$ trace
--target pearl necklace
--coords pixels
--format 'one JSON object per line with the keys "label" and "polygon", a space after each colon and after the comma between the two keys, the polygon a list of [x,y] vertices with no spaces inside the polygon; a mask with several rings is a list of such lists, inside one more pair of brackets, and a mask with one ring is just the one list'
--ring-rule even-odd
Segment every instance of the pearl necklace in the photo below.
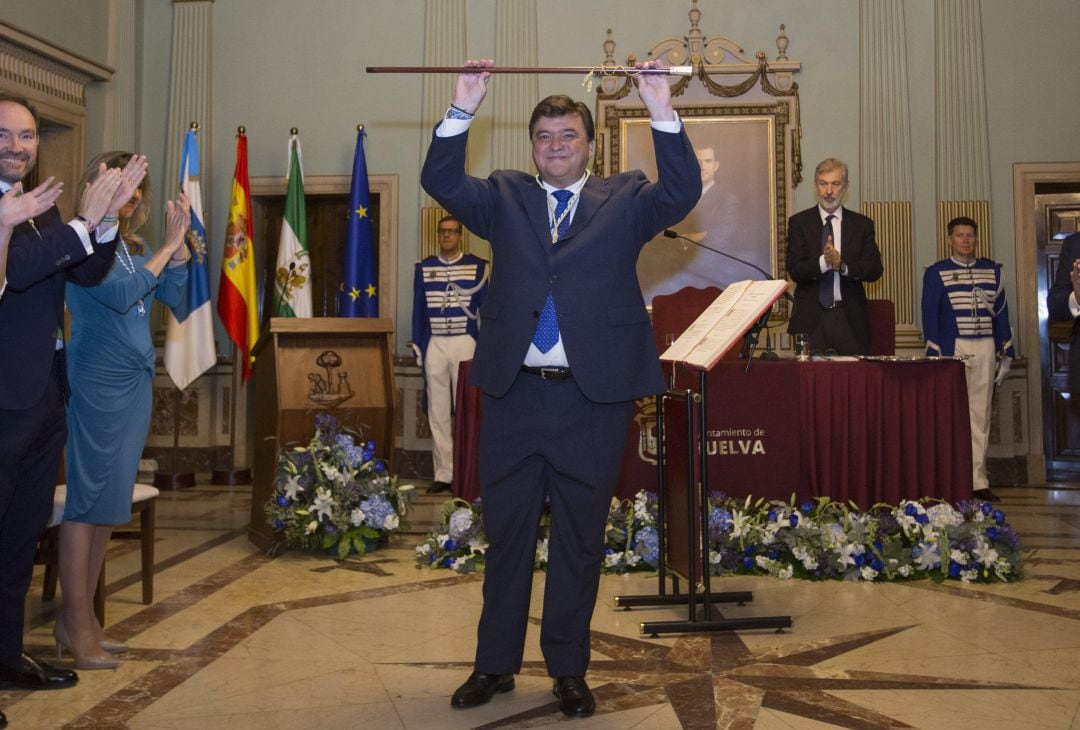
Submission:
{"label": "pearl necklace", "polygon": [[[117,251],[117,257],[123,267],[131,276],[135,276],[135,266],[128,250],[125,242],[121,239]],[[137,303],[138,316],[141,318],[146,316],[144,301],[141,297]],[[119,256],[120,252],[123,252],[124,256]]]}

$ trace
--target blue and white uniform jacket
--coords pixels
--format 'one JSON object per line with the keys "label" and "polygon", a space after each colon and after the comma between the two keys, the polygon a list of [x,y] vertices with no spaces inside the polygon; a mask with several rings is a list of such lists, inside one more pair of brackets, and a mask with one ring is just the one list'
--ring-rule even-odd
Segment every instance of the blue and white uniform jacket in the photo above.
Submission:
{"label": "blue and white uniform jacket", "polygon": [[487,261],[472,254],[463,254],[449,263],[434,254],[415,265],[412,340],[422,354],[426,353],[431,336],[468,335],[476,339],[478,334],[478,314],[487,290]]}
{"label": "blue and white uniform jacket", "polygon": [[988,259],[980,258],[969,264],[950,257],[929,266],[924,274],[922,304],[922,319],[928,355],[951,356],[955,354],[955,343],[958,338],[972,339],[993,336],[996,351],[1011,358],[1015,357],[1005,293],[1002,282],[1000,265]]}

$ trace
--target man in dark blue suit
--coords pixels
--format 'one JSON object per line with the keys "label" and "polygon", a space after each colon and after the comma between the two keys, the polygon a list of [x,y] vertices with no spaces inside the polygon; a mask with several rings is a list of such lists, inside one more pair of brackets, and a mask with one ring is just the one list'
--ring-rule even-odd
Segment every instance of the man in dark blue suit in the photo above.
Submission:
{"label": "man in dark blue suit", "polygon": [[[114,260],[118,210],[130,197],[146,172],[145,157],[136,156],[126,169],[103,172],[83,195],[79,215],[65,225],[55,207],[15,227],[9,245],[5,284],[0,300],[0,685],[41,690],[70,686],[78,680],[74,672],[56,669],[22,652],[24,604],[32,573],[35,545],[51,514],[53,495],[66,436],[65,401],[68,392],[63,346],[65,280],[92,286],[106,275]],[[37,114],[24,98],[0,93],[0,192],[7,192],[30,172],[36,160],[39,137]]]}
{"label": "man in dark blue suit", "polygon": [[787,268],[789,276],[796,284],[794,308],[787,331],[792,334],[802,333],[809,335],[811,351],[823,352],[830,350],[842,355],[866,354],[869,349],[869,314],[863,283],[877,281],[883,273],[881,257],[875,238],[873,220],[841,206],[847,190],[848,170],[846,164],[834,157],[820,162],[815,171],[815,190],[819,204],[789,218],[787,242]]}
{"label": "man in dark blue suit", "polygon": [[698,162],[672,106],[665,76],[637,76],[639,95],[651,114],[658,175],[654,184],[638,170],[603,179],[590,176],[586,165],[593,151],[593,121],[587,106],[563,96],[548,97],[536,106],[528,127],[537,175],[501,170],[484,179],[465,175],[466,129],[486,94],[489,60],[466,63],[477,71],[458,76],[453,103],[434,136],[422,174],[422,187],[469,229],[490,242],[493,253],[492,276],[484,305],[471,382],[484,391],[480,451],[480,476],[488,547],[474,672],[452,697],[453,707],[470,707],[487,702],[495,692],[510,691],[521,665],[529,608],[538,524],[546,500],[551,506],[551,527],[540,644],[564,714],[590,716],[596,705],[584,678],[589,662],[589,626],[598,588],[606,520],[635,399],[662,391],[664,386],[648,316],[636,276],[637,256],[646,241],[686,216],[701,195]]}

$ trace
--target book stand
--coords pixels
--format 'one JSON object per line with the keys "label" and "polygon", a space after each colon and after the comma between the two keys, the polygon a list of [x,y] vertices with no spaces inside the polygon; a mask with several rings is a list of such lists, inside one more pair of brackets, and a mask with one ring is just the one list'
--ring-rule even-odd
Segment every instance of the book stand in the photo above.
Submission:
{"label": "book stand", "polygon": [[[743,315],[742,323],[722,322],[723,314],[712,324],[695,322],[686,333],[696,329],[700,338],[705,330],[715,330],[722,326],[740,331],[728,333],[723,344],[716,345],[698,361],[710,363],[703,367],[674,359],[670,354],[677,352],[678,340],[662,358],[672,362],[671,387],[658,397],[658,480],[658,534],[659,550],[658,591],[656,595],[615,596],[615,607],[627,610],[638,607],[687,605],[687,619],[679,621],[653,621],[640,623],[640,633],[657,638],[660,634],[711,632],[756,629],[774,629],[779,633],[793,624],[790,616],[749,617],[729,619],[716,616],[716,604],[731,603],[742,605],[753,600],[752,591],[712,592],[709,553],[709,517],[707,469],[708,411],[707,377],[709,370],[741,335],[743,352],[751,360],[760,330],[767,322],[772,302],[782,294],[777,290],[776,297],[761,303],[765,310]],[[685,483],[669,491],[667,483],[668,454],[665,427],[668,403],[678,401],[684,403],[686,419]],[[697,369],[698,389],[675,390],[675,369],[679,363]],[[679,577],[685,578],[689,590],[680,594]],[[671,593],[666,589],[669,576],[672,583]]]}

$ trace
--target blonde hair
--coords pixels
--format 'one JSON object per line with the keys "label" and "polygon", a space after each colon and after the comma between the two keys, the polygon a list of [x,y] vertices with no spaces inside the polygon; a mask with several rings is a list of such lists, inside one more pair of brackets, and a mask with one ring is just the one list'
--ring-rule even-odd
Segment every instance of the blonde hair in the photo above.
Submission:
{"label": "blonde hair", "polygon": [[[149,177],[145,177],[138,187],[143,196],[131,216],[119,220],[119,235],[133,253],[142,254],[147,246],[138,231],[150,218],[150,200]],[[102,162],[109,168],[123,168],[132,157],[133,153],[121,151],[111,151],[99,154],[90,161],[80,180],[77,208],[88,183],[92,182],[97,177]]]}

